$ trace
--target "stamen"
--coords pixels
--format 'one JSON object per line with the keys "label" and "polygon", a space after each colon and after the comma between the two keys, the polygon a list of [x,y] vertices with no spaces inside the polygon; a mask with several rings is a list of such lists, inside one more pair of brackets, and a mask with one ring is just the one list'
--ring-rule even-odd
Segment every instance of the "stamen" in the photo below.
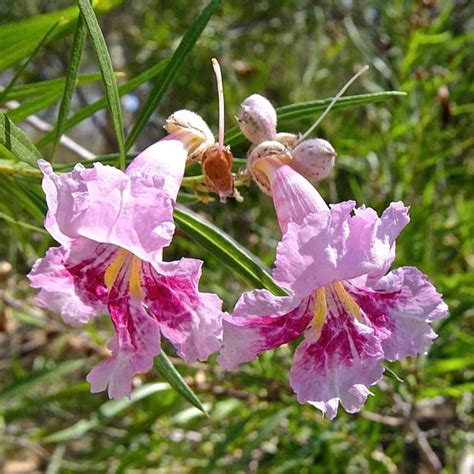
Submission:
{"label": "stamen", "polygon": [[141,260],[137,257],[133,255],[132,260],[130,273],[129,280],[129,287],[131,298],[142,299],[143,295],[143,292],[141,284],[141,277],[140,279],[141,271]]}
{"label": "stamen", "polygon": [[319,288],[315,293],[315,297],[313,311],[313,318],[311,324],[317,333],[319,335],[325,323],[327,312],[327,304],[325,290],[324,288]]}
{"label": "stamen", "polygon": [[222,152],[224,144],[224,100],[223,85],[221,69],[218,60],[212,57],[212,64],[216,78],[217,85],[218,99],[219,120],[218,141],[218,155],[220,156]]}
{"label": "stamen", "polygon": [[111,291],[116,280],[120,270],[130,254],[127,250],[123,249],[119,249],[117,253],[108,267],[105,273],[104,277],[104,281],[109,291]]}
{"label": "stamen", "polygon": [[316,121],[299,139],[295,146],[297,145],[307,138],[316,128],[322,121],[332,108],[339,99],[345,92],[355,80],[356,80],[370,68],[366,65],[360,69],[341,89],[336,95],[322,114]]}
{"label": "stamen", "polygon": [[360,322],[363,320],[361,309],[349,294],[341,282],[337,282],[332,284],[332,286],[340,301],[346,310],[355,318]]}

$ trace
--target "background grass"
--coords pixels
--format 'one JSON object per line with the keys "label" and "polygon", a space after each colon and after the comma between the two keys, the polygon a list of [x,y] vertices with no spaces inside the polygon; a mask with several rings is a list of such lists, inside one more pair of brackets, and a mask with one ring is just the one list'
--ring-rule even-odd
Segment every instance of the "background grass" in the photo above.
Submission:
{"label": "background grass", "polygon": [[[0,452],[6,472],[146,472],[273,472],[277,473],[400,472],[456,472],[472,460],[472,430],[474,259],[473,145],[474,79],[473,15],[471,1],[319,2],[284,1],[224,2],[212,19],[134,146],[138,151],[161,137],[164,118],[177,109],[188,108],[201,114],[216,132],[217,106],[210,57],[221,61],[225,84],[227,129],[235,124],[233,117],[242,99],[258,91],[278,106],[333,96],[358,66],[367,63],[372,69],[350,89],[352,94],[394,90],[406,91],[407,96],[353,109],[331,112],[316,134],[329,140],[338,152],[336,170],[319,188],[328,203],[352,198],[380,211],[392,200],[402,200],[411,207],[411,222],[398,239],[396,266],[415,265],[430,276],[450,306],[450,317],[436,325],[439,336],[428,355],[389,365],[404,382],[386,375],[359,415],[340,414],[333,423],[321,418],[312,407],[298,405],[286,381],[294,346],[283,347],[228,375],[213,362],[186,367],[176,358],[171,359],[206,406],[209,418],[191,406],[152,372],[136,378],[137,391],[131,401],[108,401],[103,394],[91,395],[84,375],[104,354],[103,348],[112,331],[107,318],[100,318],[82,329],[64,325],[58,315],[38,310],[24,276],[34,260],[52,243],[47,236],[24,226],[41,226],[42,204],[37,179],[4,177],[0,183],[0,212],[11,220],[0,220]],[[101,2],[104,13],[98,16],[120,86],[170,56],[206,3],[181,0],[128,2]],[[279,234],[271,202],[253,186],[243,190],[244,203],[200,203],[192,206],[271,266]],[[30,60],[13,92],[28,116],[32,110],[54,125],[63,91],[24,85],[66,76],[74,22],[55,27],[53,38]],[[250,288],[181,231],[166,253],[170,259],[186,255],[205,259],[202,289],[219,293],[229,310],[241,292]],[[66,133],[95,154],[117,153],[118,145],[110,116],[101,110]],[[6,1],[0,4],[0,23],[7,24],[71,6],[68,1]],[[148,80],[121,99],[126,132],[130,130],[157,79]],[[78,86],[71,105],[71,115],[105,95],[96,74],[95,80]],[[12,64],[3,63],[0,84],[5,87],[50,28],[44,24],[27,51]],[[99,71],[89,38],[82,56],[80,74]],[[0,52],[24,43],[0,32]],[[285,122],[285,131],[304,131],[312,119]],[[77,157],[60,146],[55,154],[57,163],[77,161]],[[34,141],[41,137],[17,114],[15,120]],[[244,157],[247,144],[234,147],[234,156]],[[48,146],[39,149],[46,157],[51,150]],[[11,224],[12,219],[25,221],[23,225]]]}

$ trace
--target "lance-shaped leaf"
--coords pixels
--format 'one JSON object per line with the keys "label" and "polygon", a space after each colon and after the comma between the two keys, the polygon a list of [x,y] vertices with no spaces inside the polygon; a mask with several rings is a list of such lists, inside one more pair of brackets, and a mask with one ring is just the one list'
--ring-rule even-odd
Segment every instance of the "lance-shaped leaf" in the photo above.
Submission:
{"label": "lance-shaped leaf", "polygon": [[[132,79],[118,87],[119,95],[121,96],[130,92],[142,84],[152,79],[164,70],[168,62],[167,58]],[[66,120],[63,124],[63,132],[73,127],[99,110],[104,109],[107,105],[107,99],[104,96],[96,101],[82,108]],[[55,139],[56,129],[53,129],[42,137],[36,144],[39,148],[49,143]]]}
{"label": "lance-shaped leaf", "polygon": [[[305,118],[315,118],[315,113],[324,111],[334,98],[326,98],[328,99],[317,100],[293,104],[280,107],[276,109],[278,121],[279,125],[292,121]],[[405,96],[406,92],[396,91],[386,91],[369,94],[364,94],[342,97],[333,106],[332,110],[341,110],[353,107],[360,106],[383,101],[399,96]],[[225,143],[230,146],[234,146],[237,144],[242,143],[245,139],[238,126],[234,126],[225,133]]]}
{"label": "lance-shaped leaf", "polygon": [[187,235],[214,255],[233,272],[256,288],[265,288],[277,295],[286,295],[287,293],[274,282],[267,269],[259,259],[250,253],[223,231],[188,209],[184,206],[178,205],[174,212],[174,217],[177,224]]}
{"label": "lance-shaped leaf", "polygon": [[69,63],[65,86],[62,100],[59,108],[58,117],[56,128],[56,134],[51,153],[51,161],[53,161],[55,152],[62,134],[64,121],[66,120],[71,103],[74,90],[76,86],[82,52],[84,47],[87,31],[83,16],[79,15],[77,22],[72,46],[69,58]]}
{"label": "lance-shaped leaf", "polygon": [[45,437],[42,441],[48,443],[56,443],[78,438],[90,430],[106,424],[108,420],[127,408],[143,399],[152,395],[170,389],[169,385],[165,383],[153,383],[141,386],[132,392],[130,399],[126,398],[119,400],[110,400],[101,405],[97,411],[93,413],[87,418],[81,420],[67,428],[51,434]]}
{"label": "lance-shaped leaf", "polygon": [[182,396],[198,409],[206,414],[206,411],[202,403],[173,365],[162,349],[159,355],[154,360],[154,367],[167,382]]}
{"label": "lance-shaped leaf", "polygon": [[36,167],[37,160],[42,158],[41,154],[31,142],[25,133],[19,128],[7,117],[5,113],[0,112],[0,156],[11,159],[16,159],[22,161]]}
{"label": "lance-shaped leaf", "polygon": [[107,99],[118,144],[120,156],[119,157],[119,164],[121,169],[125,169],[125,142],[123,121],[120,103],[120,97],[116,80],[113,70],[111,59],[107,49],[106,43],[95,14],[89,0],[78,0],[78,5],[85,22],[92,41],[99,65]]}

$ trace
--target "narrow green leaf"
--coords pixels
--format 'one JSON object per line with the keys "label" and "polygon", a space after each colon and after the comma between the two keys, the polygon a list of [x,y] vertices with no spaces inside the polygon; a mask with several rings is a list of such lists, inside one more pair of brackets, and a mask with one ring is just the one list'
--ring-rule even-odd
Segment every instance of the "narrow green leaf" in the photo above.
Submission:
{"label": "narrow green leaf", "polygon": [[[54,79],[18,85],[13,88],[8,95],[7,100],[17,100],[34,97],[58,90],[63,91],[66,82],[66,78],[63,77]],[[77,78],[77,85],[85,85],[101,79],[101,74],[99,72],[95,73],[83,74]],[[117,76],[123,75],[123,73],[117,72]]]}
{"label": "narrow green leaf", "polygon": [[134,390],[129,399],[115,400],[111,400],[106,402],[94,413],[88,419],[83,419],[71,426],[43,438],[42,441],[46,443],[56,443],[78,438],[87,432],[99,426],[103,425],[106,421],[137,402],[151,395],[165,390],[169,390],[170,386],[166,383],[154,383],[144,385]]}
{"label": "narrow green leaf", "polygon": [[0,219],[2,219],[10,223],[11,224],[30,230],[48,235],[49,235],[47,231],[44,229],[28,223],[21,221],[15,219],[2,212],[0,212]]}
{"label": "narrow green leaf", "polygon": [[58,380],[68,374],[76,371],[83,367],[86,359],[78,359],[63,362],[53,367],[30,373],[24,378],[15,381],[0,391],[0,402],[4,403],[15,400],[13,399],[19,397],[31,396],[30,391],[34,389],[38,386],[48,381]]}
{"label": "narrow green leaf", "polygon": [[[2,25],[0,29],[0,50],[2,53],[0,56],[0,70],[7,69],[18,61],[30,54],[52,25],[58,22],[60,23],[53,33],[48,39],[47,42],[61,38],[72,32],[78,13],[78,9],[75,6],[45,14],[35,15],[25,19],[8,24]],[[123,1],[121,0],[94,0],[94,8],[97,13],[100,14],[110,10]]]}
{"label": "narrow green leaf", "polygon": [[[10,154],[5,157],[10,159],[12,154],[15,158],[36,167],[37,160],[42,158],[41,154],[31,142],[25,133],[12,122],[4,113],[0,112],[0,143]],[[0,155],[2,155],[2,149],[0,149]]]}
{"label": "narrow green leaf", "polygon": [[205,8],[187,31],[167,66],[162,78],[155,86],[152,90],[135,123],[126,140],[126,150],[130,149],[146,125],[150,117],[156,110],[162,98],[189,54],[204,30],[211,17],[220,4],[220,0],[212,0]]}
{"label": "narrow green leaf", "polygon": [[38,221],[42,221],[45,215],[44,208],[44,200],[40,203],[33,190],[18,181],[13,182],[8,178],[0,176],[0,191],[3,195],[5,199],[10,199],[22,209],[28,212],[32,218]]}
{"label": "narrow green leaf", "polygon": [[77,22],[71,50],[69,58],[69,62],[63,96],[59,109],[57,122],[55,131],[56,133],[52,148],[50,161],[53,162],[55,153],[63,131],[63,126],[69,112],[72,98],[77,81],[79,68],[86,37],[87,29],[82,15],[79,15]]}
{"label": "narrow green leaf", "polygon": [[240,245],[220,229],[206,221],[206,220],[183,206],[178,205],[174,212],[174,217],[177,224],[187,235],[214,255],[225,265],[232,271],[256,288],[265,288],[277,295],[283,296],[288,295],[282,288],[276,285],[263,263]]}
{"label": "narrow green leaf", "polygon": [[8,117],[12,120],[17,123],[24,120],[32,115],[36,114],[38,112],[47,108],[60,99],[61,95],[61,90],[55,90],[35,98],[35,99],[22,103],[19,107],[10,110],[6,113]]}
{"label": "narrow green leaf", "polygon": [[159,373],[169,384],[173,388],[196,408],[205,413],[207,413],[202,403],[196,395],[178,372],[162,349],[159,355],[154,360],[154,367]]}
{"label": "narrow green leaf", "polygon": [[28,58],[17,71],[9,83],[6,87],[0,94],[0,104],[4,103],[5,99],[20,77],[33,58],[46,42],[49,38],[58,25],[59,21],[52,25],[52,26],[47,32],[36,47]]}
{"label": "narrow green leaf", "polygon": [[[299,103],[283,106],[276,109],[279,124],[285,123],[299,119],[306,118],[316,118],[316,114],[325,110],[333,98],[325,99]],[[336,103],[331,111],[341,110],[353,107],[384,101],[397,96],[405,96],[406,92],[396,91],[377,92],[376,93],[342,97]],[[238,126],[234,126],[225,133],[225,143],[230,146],[234,146],[244,141],[244,137]]]}
{"label": "narrow green leaf", "polygon": [[397,382],[404,383],[404,380],[392,369],[386,364],[383,364],[385,370],[385,374],[390,377],[396,380]]}
{"label": "narrow green leaf", "polygon": [[[142,84],[152,79],[162,72],[168,63],[168,59],[166,59],[150,68],[129,81],[118,87],[119,95],[121,96],[130,92]],[[107,105],[107,99],[104,97],[82,108],[63,123],[63,133],[92,115],[99,110],[104,109]],[[56,130],[53,129],[42,137],[36,144],[39,148],[49,143],[55,139]]]}
{"label": "narrow green leaf", "polygon": [[95,13],[89,0],[77,0],[78,5],[85,22],[93,44],[99,65],[107,99],[118,143],[119,151],[119,168],[125,169],[125,142],[124,129],[120,101],[120,97],[116,80],[113,70],[111,59],[108,52],[105,40],[97,20]]}

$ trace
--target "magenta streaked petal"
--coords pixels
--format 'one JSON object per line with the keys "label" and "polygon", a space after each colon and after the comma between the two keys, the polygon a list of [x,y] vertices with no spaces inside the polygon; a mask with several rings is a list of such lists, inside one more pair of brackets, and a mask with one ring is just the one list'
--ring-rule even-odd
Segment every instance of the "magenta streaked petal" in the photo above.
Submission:
{"label": "magenta streaked petal", "polygon": [[61,314],[65,322],[69,323],[80,324],[86,323],[93,316],[101,313],[105,308],[102,301],[89,298],[84,298],[84,293],[76,286],[74,277],[66,268],[67,261],[69,254],[69,250],[64,247],[52,247],[47,252],[44,258],[37,260],[28,276],[32,287],[40,289],[36,299],[39,306],[48,308]]}
{"label": "magenta streaked petal", "polygon": [[165,193],[175,201],[184,174],[187,156],[186,150],[182,142],[177,140],[161,140],[147,148],[142,152],[131,162],[126,171],[126,174],[131,177],[136,176],[155,176],[163,178],[164,182],[161,188]]}
{"label": "magenta streaked petal", "polygon": [[413,267],[402,267],[390,273],[376,281],[367,280],[370,286],[365,288],[357,286],[349,287],[349,291],[355,300],[364,312],[376,331],[381,340],[386,360],[396,360],[426,352],[436,335],[432,329],[430,323],[447,315],[448,309],[441,296],[423,273]]}
{"label": "magenta streaked petal", "polygon": [[368,387],[374,384],[382,377],[383,369],[381,362],[383,352],[380,343],[372,329],[358,322],[346,313],[336,316],[329,314],[319,336],[311,326],[306,333],[304,341],[300,344],[295,353],[293,364],[289,377],[290,383],[300,403],[309,402],[323,412],[329,419],[333,419],[337,413],[339,401],[345,410],[351,413],[359,411],[370,392]]}
{"label": "magenta streaked petal", "polygon": [[109,309],[115,328],[116,334],[108,345],[112,352],[111,357],[94,367],[88,375],[87,379],[91,385],[92,394],[108,389],[109,398],[120,399],[130,395],[133,375],[145,372],[152,368],[154,357],[160,353],[160,331],[158,323],[144,311],[141,301],[125,298],[118,298],[109,304]]}
{"label": "magenta streaked petal", "polygon": [[256,290],[242,295],[235,308],[232,316],[228,315],[224,316],[224,330],[223,345],[217,361],[224,367],[229,370],[244,362],[252,361],[261,353],[267,350],[276,348],[297,338],[302,334],[312,318],[312,298],[286,297],[278,297],[265,290]]}
{"label": "magenta streaked petal", "polygon": [[393,258],[394,240],[397,233],[408,221],[405,207],[396,203],[391,206],[380,219],[373,209],[360,207],[352,216],[355,204],[352,200],[331,206],[330,210],[308,215],[302,224],[291,223],[278,247],[273,276],[278,283],[298,294],[306,294],[332,282],[355,278],[367,274],[376,274],[386,270],[387,263]]}
{"label": "magenta streaked petal", "polygon": [[142,272],[142,282],[145,295],[144,299],[152,315],[156,318],[162,333],[176,348],[180,356],[188,362],[207,359],[209,355],[218,350],[221,344],[222,332],[222,301],[214,294],[198,292],[198,286],[202,262],[194,259],[182,259],[175,262],[156,262],[152,265],[147,263],[143,263]]}
{"label": "magenta streaked petal", "polygon": [[80,296],[82,300],[91,304],[101,305],[102,311],[105,312],[108,299],[108,291],[104,279],[105,273],[119,250],[116,246],[100,244],[85,238],[78,238],[72,243],[67,252],[67,257],[64,263],[64,267],[73,278],[76,291]]}

